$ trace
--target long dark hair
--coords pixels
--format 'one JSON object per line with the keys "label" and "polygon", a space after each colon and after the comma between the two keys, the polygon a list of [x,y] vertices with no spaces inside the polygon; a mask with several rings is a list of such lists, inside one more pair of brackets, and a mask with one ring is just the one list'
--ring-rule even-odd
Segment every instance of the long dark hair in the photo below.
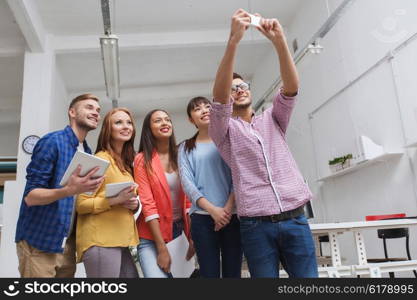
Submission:
{"label": "long dark hair", "polygon": [[[191,113],[195,108],[201,104],[211,104],[209,100],[206,98],[201,96],[197,96],[197,97],[192,98],[189,102],[187,106],[187,114],[190,119],[191,119]],[[195,135],[189,139],[185,140],[184,144],[184,148],[186,152],[191,152],[196,146],[196,140],[198,136],[199,132],[198,130]]]}
{"label": "long dark hair", "polygon": [[[133,175],[133,163],[135,154],[134,147],[134,143],[136,132],[135,130],[134,119],[131,113],[128,109],[124,108],[114,108],[106,114],[102,126],[99,136],[97,147],[95,153],[102,151],[107,151],[112,157],[114,159],[117,166],[122,172],[128,172]],[[120,111],[125,112],[129,116],[131,120],[133,129],[132,134],[130,140],[124,143],[120,157],[115,152],[112,147],[111,142],[111,133],[112,129],[111,118],[112,115]]]}
{"label": "long dark hair", "polygon": [[[139,148],[139,153],[143,152],[145,168],[149,175],[153,172],[152,167],[152,157],[153,153],[156,148],[157,144],[156,140],[152,133],[151,126],[151,119],[152,115],[156,112],[161,111],[165,113],[169,116],[168,112],[162,109],[154,109],[148,113],[144,119],[142,129]],[[176,171],[178,170],[177,157],[178,156],[177,147],[173,125],[172,128],[172,134],[169,140],[169,159],[171,167]]]}

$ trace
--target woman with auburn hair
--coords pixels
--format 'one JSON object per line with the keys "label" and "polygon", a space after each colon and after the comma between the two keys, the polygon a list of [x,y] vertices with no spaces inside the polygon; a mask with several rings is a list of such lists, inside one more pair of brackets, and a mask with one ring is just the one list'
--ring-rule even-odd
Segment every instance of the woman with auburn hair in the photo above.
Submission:
{"label": "woman with auburn hair", "polygon": [[[139,199],[136,194],[133,171],[135,128],[132,114],[126,108],[114,108],[105,116],[99,137],[95,155],[111,162],[106,172],[104,182],[93,195],[82,194],[77,197],[76,208],[78,214],[76,234],[77,262],[83,262],[88,277],[127,278],[134,278],[139,276],[128,246],[136,247],[138,243],[138,235],[134,217],[134,212],[139,208]],[[116,197],[106,198],[106,184],[122,182],[132,182],[131,186],[121,191]]]}
{"label": "woman with auburn hair", "polygon": [[234,194],[232,188],[231,170],[222,159],[215,145],[208,134],[211,105],[210,101],[204,97],[195,97],[189,101],[187,108],[187,114],[190,122],[198,129],[195,135],[181,144],[179,151],[179,166],[182,185],[192,204],[190,212],[191,220],[191,232],[200,268],[200,277],[211,278],[241,278],[242,250],[240,236],[240,227],[234,203]]}
{"label": "woman with auburn hair", "polygon": [[159,108],[148,113],[144,119],[139,149],[139,153],[134,159],[134,175],[143,208],[137,222],[140,239],[140,243],[138,247],[139,261],[145,277],[157,277],[162,278],[173,277],[170,273],[171,258],[166,246],[166,243],[178,237],[184,231],[190,242],[189,250],[185,254],[188,261],[194,254],[194,250],[189,231],[190,226],[189,217],[187,212],[190,204],[182,189],[179,178],[177,160],[177,148],[171,120],[167,112]]}

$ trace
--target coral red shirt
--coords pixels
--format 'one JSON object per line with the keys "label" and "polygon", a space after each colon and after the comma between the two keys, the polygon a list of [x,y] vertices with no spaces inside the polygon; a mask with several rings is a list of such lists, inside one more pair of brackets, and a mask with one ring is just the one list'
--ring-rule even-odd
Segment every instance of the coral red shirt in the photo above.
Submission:
{"label": "coral red shirt", "polygon": [[[139,237],[152,240],[154,239],[147,223],[151,220],[158,218],[162,235],[165,242],[172,241],[173,213],[171,194],[167,180],[157,152],[155,151],[152,157],[152,163],[153,173],[150,175],[146,172],[143,153],[137,154],[134,161],[134,175],[135,181],[138,185],[138,192],[142,206],[142,211],[136,222],[138,229]],[[189,237],[190,226],[187,211],[192,205],[181,188],[179,195],[181,204],[184,223],[184,232]]]}

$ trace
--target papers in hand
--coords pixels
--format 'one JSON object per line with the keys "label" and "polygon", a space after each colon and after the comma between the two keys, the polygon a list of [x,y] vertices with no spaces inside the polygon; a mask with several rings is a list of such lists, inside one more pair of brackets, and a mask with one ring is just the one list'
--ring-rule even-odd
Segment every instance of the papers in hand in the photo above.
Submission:
{"label": "papers in hand", "polygon": [[114,183],[106,184],[106,198],[109,198],[117,196],[121,191],[129,187],[133,186],[137,187],[137,184],[133,182],[122,182],[118,183]]}
{"label": "papers in hand", "polygon": [[260,23],[261,17],[250,14],[249,13],[251,20],[251,25],[255,27],[259,27],[260,25]]}
{"label": "papers in hand", "polygon": [[81,166],[80,176],[84,176],[94,168],[99,166],[99,170],[94,174],[94,177],[100,177],[104,175],[109,165],[109,161],[103,159],[98,157],[81,151],[77,151],[73,157],[60,182],[60,186],[65,186],[68,182],[69,178],[76,169],[78,165],[82,165]]}
{"label": "papers in hand", "polygon": [[189,243],[183,231],[180,236],[166,244],[168,250],[171,257],[171,273],[174,278],[189,278],[195,269],[195,255],[188,261],[186,259],[186,255],[189,247]]}

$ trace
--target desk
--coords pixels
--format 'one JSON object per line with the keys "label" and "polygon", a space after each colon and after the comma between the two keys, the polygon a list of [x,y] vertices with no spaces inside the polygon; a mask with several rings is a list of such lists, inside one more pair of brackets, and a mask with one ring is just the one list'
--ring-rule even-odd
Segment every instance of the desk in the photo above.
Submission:
{"label": "desk", "polygon": [[[313,234],[328,234],[330,245],[332,261],[332,267],[319,268],[319,277],[338,277],[345,276],[368,275],[371,277],[381,277],[381,273],[400,271],[409,271],[417,269],[417,260],[394,262],[377,263],[369,264],[367,260],[365,245],[365,241],[362,232],[364,230],[375,229],[385,229],[407,227],[417,225],[417,218],[394,219],[374,221],[342,222],[344,223],[332,223],[310,224],[310,227]],[[358,261],[358,265],[342,266],[341,256],[338,239],[338,235],[346,232],[352,232],[354,235]]]}

